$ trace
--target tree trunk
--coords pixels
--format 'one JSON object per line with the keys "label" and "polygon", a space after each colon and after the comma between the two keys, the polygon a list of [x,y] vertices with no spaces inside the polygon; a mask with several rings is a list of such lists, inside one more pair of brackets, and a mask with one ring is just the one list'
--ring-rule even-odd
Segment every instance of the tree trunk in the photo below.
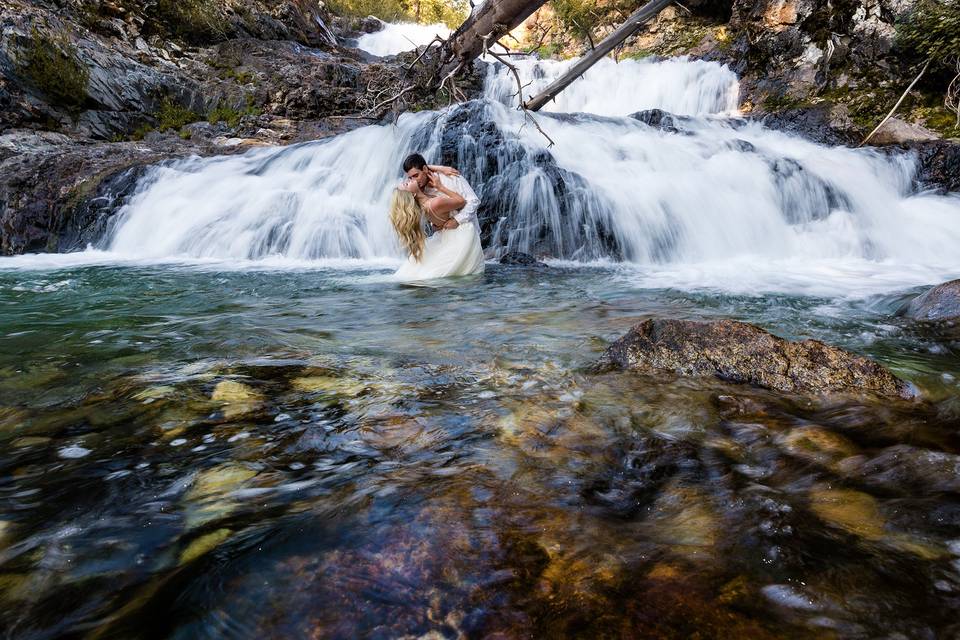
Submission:
{"label": "tree trunk", "polygon": [[565,74],[551,84],[541,93],[524,103],[524,108],[531,111],[537,111],[579,77],[592,66],[640,28],[645,23],[658,15],[660,11],[673,2],[673,0],[651,0],[628,18],[626,22],[597,45],[593,50],[583,57]]}
{"label": "tree trunk", "polygon": [[490,47],[500,38],[518,26],[544,4],[547,0],[488,0],[478,9],[474,10],[470,16],[447,41],[444,72],[447,73],[470,62],[483,53],[485,45]]}

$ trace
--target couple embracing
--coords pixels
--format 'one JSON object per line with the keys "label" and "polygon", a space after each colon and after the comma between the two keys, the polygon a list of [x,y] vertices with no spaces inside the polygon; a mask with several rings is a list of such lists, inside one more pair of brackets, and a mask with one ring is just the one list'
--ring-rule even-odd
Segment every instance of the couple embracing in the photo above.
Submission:
{"label": "couple embracing", "polygon": [[[476,214],[479,204],[479,199],[467,181],[453,168],[428,164],[420,154],[412,154],[404,160],[403,169],[407,177],[394,192],[390,207],[390,219],[403,247],[409,254],[409,258],[395,274],[395,278],[405,281],[415,281],[446,277],[479,274],[484,271],[484,260]],[[435,230],[428,238],[425,230],[424,220]]]}

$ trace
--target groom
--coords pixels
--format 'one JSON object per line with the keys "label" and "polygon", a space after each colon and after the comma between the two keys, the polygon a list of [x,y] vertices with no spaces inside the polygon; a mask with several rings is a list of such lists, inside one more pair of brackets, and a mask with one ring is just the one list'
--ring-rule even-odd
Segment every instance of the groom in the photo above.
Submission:
{"label": "groom", "polygon": [[461,195],[466,201],[465,206],[454,213],[446,223],[441,227],[434,225],[436,230],[449,229],[454,229],[463,224],[473,222],[475,228],[479,233],[479,225],[476,215],[480,201],[469,183],[460,175],[453,176],[434,173],[421,154],[415,153],[408,156],[403,163],[403,170],[408,177],[416,181],[420,188],[427,196],[432,197],[439,195],[436,190],[428,186],[431,176],[438,178],[443,186]]}

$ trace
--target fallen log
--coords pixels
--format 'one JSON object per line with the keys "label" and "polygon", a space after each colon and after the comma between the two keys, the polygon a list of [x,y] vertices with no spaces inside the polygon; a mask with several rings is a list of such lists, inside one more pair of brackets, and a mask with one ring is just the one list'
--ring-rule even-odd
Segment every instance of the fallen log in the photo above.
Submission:
{"label": "fallen log", "polygon": [[628,18],[623,24],[578,61],[569,71],[552,83],[542,92],[524,103],[524,108],[529,111],[537,111],[554,98],[592,66],[635,32],[645,23],[658,15],[660,11],[673,2],[673,0],[651,0]]}

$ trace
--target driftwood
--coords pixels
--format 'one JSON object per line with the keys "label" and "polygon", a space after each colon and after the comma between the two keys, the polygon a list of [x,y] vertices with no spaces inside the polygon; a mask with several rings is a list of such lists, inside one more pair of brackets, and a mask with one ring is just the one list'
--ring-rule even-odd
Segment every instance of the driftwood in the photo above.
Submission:
{"label": "driftwood", "polygon": [[645,23],[658,15],[660,11],[670,4],[674,0],[651,0],[628,18],[623,24],[578,61],[569,71],[552,83],[541,93],[524,102],[524,109],[530,111],[537,111],[555,97],[597,62],[604,57],[639,29]]}
{"label": "driftwood", "polygon": [[463,68],[490,48],[495,42],[525,21],[531,15],[544,4],[547,0],[488,0],[468,18],[447,41],[443,48],[443,57],[440,75],[445,76],[458,67]]}
{"label": "driftwood", "polygon": [[544,4],[547,0],[490,0],[472,11],[470,17],[446,40],[438,37],[419,52],[413,60],[399,71],[385,64],[368,84],[362,118],[379,119],[392,111],[397,115],[410,104],[431,95],[445,95],[451,102],[468,98],[457,86],[457,78],[474,60],[497,44],[506,52],[508,48],[498,43],[499,39],[518,26]]}

